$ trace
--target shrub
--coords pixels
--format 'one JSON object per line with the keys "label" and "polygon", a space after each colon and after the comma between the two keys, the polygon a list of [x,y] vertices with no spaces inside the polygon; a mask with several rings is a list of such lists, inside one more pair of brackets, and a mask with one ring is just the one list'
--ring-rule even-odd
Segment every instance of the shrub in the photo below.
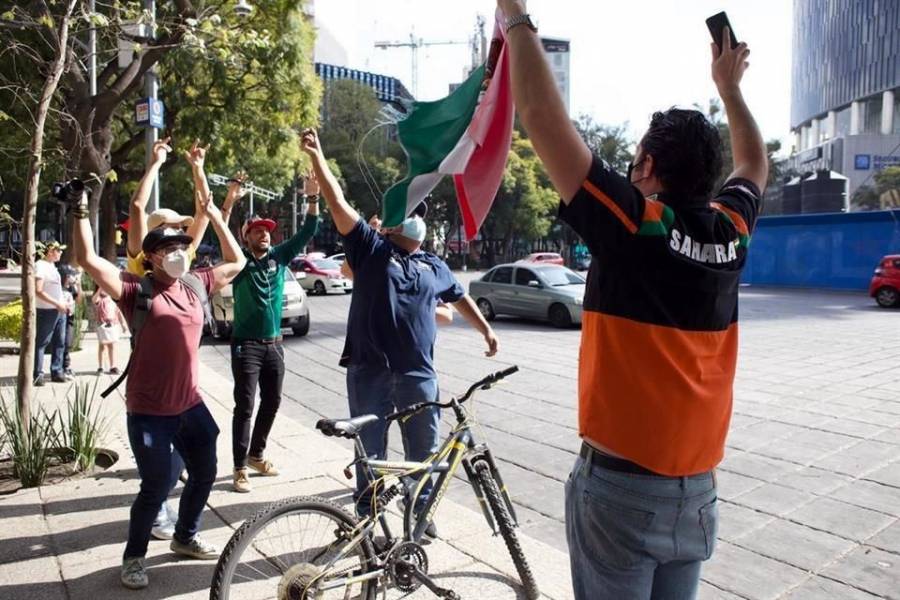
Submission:
{"label": "shrub", "polygon": [[3,306],[0,310],[0,339],[8,339],[18,343],[20,339],[23,319],[22,299],[18,299]]}
{"label": "shrub", "polygon": [[94,466],[98,449],[107,430],[109,424],[108,420],[101,415],[101,404],[96,402],[97,390],[99,379],[95,379],[93,386],[87,382],[75,384],[70,390],[74,393],[67,399],[67,419],[65,424],[64,433],[66,448],[73,453],[77,470],[85,471],[89,470]]}
{"label": "shrub", "polygon": [[23,487],[33,487],[41,485],[47,473],[53,451],[60,447],[62,441],[58,424],[59,417],[58,410],[48,414],[44,408],[30,415],[27,431],[24,426],[17,402],[14,410],[9,407],[4,394],[0,394],[0,425],[3,429],[5,441],[13,460],[14,476],[20,480]]}

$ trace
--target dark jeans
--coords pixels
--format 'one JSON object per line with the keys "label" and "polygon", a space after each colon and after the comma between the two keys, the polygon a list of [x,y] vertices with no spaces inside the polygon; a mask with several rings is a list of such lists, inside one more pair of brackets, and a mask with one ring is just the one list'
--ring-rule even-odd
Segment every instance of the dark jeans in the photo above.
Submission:
{"label": "dark jeans", "polygon": [[68,371],[71,367],[71,359],[70,352],[74,342],[75,315],[64,315],[65,327],[65,339],[63,355],[63,366],[65,371]]}
{"label": "dark jeans", "polygon": [[667,477],[624,473],[589,464],[579,456],[565,486],[566,527],[575,600],[693,600],[697,595],[702,561],[709,559],[714,551],[718,520],[716,479],[713,472],[687,477]]}
{"label": "dark jeans", "polygon": [[63,376],[64,372],[63,359],[65,344],[65,322],[66,316],[55,309],[36,309],[36,323],[35,352],[33,378],[37,379],[43,372],[43,361],[46,348],[50,344],[51,360],[51,375],[58,378]]}
{"label": "dark jeans", "polygon": [[[235,469],[246,467],[249,447],[249,455],[258,458],[263,456],[267,440],[280,404],[284,371],[284,351],[281,342],[267,344],[251,340],[234,341],[231,346],[232,370],[234,382],[234,397],[235,405],[232,424],[233,457]],[[260,405],[251,435],[251,422],[258,385],[260,393]]]}
{"label": "dark jeans", "polygon": [[[368,455],[382,460],[386,458],[385,434],[387,424],[383,418],[396,409],[402,409],[416,403],[438,400],[438,387],[436,379],[393,373],[385,367],[362,365],[350,365],[347,370],[347,384],[350,413],[354,417],[366,414],[375,414],[383,419],[368,425],[360,431],[360,438]],[[430,407],[403,422],[400,425],[406,460],[423,461],[438,450],[439,442],[440,410],[434,407]],[[354,495],[358,515],[368,515],[371,511],[371,492],[367,490],[370,482],[357,464],[356,471],[357,488]],[[423,486],[416,508],[421,509],[434,483],[429,481]]]}
{"label": "dark jeans", "polygon": [[202,511],[216,477],[216,438],[220,430],[205,405],[201,403],[177,416],[160,416],[129,414],[127,418],[129,438],[141,479],[140,490],[131,508],[128,539],[123,558],[145,557],[154,520],[171,487],[173,473],[172,458],[172,445],[179,452],[187,468],[188,478],[181,495],[174,538],[183,543],[188,543],[199,530]]}

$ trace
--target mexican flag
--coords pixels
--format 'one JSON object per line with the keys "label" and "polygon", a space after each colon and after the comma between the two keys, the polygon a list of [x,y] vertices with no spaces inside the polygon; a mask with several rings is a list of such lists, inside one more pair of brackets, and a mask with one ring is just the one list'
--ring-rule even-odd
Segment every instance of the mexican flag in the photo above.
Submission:
{"label": "mexican flag", "polygon": [[407,155],[409,169],[406,178],[389,188],[385,194],[383,209],[384,227],[396,226],[409,215],[447,174],[453,178],[467,239],[473,239],[487,214],[501,182],[511,142],[514,111],[510,82],[509,63],[501,27],[495,24],[491,55],[496,57],[496,64],[486,89],[482,89],[488,67],[481,65],[451,94],[440,100],[429,102],[415,102],[409,115],[398,123],[398,138]]}

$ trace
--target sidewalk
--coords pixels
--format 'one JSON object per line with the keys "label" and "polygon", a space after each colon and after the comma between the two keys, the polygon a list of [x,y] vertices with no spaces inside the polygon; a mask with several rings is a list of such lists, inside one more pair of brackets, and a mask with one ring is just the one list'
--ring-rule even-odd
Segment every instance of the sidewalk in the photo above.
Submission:
{"label": "sidewalk", "polygon": [[[138,488],[136,467],[128,446],[123,397],[124,385],[105,401],[105,412],[112,424],[104,446],[118,453],[120,459],[106,473],[0,497],[0,599],[7,600],[207,599],[215,561],[196,561],[179,558],[168,549],[168,542],[151,540],[147,558],[150,587],[133,593],[119,585],[119,570],[126,537],[130,506]],[[200,364],[201,392],[221,431],[218,440],[219,473],[204,514],[201,535],[223,548],[236,527],[271,501],[299,495],[323,495],[346,506],[350,499],[350,482],[341,473],[352,458],[351,444],[324,437],[313,429],[313,423],[301,423],[280,413],[270,437],[267,455],[283,472],[278,478],[251,478],[254,490],[250,495],[231,492],[231,424],[232,390],[230,373],[220,373]],[[426,547],[432,573],[439,585],[455,590],[464,600],[521,599],[517,576],[501,537],[493,537],[482,515],[444,498],[436,516],[440,538]],[[572,598],[567,555],[539,541],[520,535],[520,539],[542,592],[552,600]],[[81,350],[71,356],[79,380],[93,381],[96,376],[96,337],[88,333]],[[68,385],[50,384],[38,390],[35,403],[50,409],[64,406]],[[18,356],[4,355],[0,357],[0,374],[15,374]],[[434,598],[424,587],[409,595],[391,589],[388,598]],[[121,366],[127,353],[127,341],[122,341],[117,351]],[[101,389],[111,376],[101,375]],[[455,480],[454,486],[468,485]]]}

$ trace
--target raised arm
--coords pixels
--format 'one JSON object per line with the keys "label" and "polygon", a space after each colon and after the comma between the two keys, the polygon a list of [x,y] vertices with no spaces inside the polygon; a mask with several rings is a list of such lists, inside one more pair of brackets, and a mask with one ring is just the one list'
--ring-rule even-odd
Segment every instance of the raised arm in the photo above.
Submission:
{"label": "raised arm", "polygon": [[[733,50],[730,43],[724,43],[721,52],[714,41],[711,45],[713,59],[711,68],[712,76],[724,105],[728,119],[734,167],[730,177],[741,177],[753,182],[761,190],[765,189],[768,177],[768,158],[765,144],[758,127],[743,97],[740,87],[741,79],[749,64],[746,60],[750,52],[746,43],[741,43]],[[730,40],[730,32],[726,27],[721,39]]]}
{"label": "raised arm", "polygon": [[129,204],[129,227],[127,235],[127,252],[130,257],[136,257],[141,251],[141,245],[147,233],[147,219],[146,206],[157,174],[167,158],[168,154],[172,150],[169,144],[170,138],[166,137],[154,143],[151,155],[151,160]]}
{"label": "raised arm", "polygon": [[202,241],[209,223],[209,218],[205,209],[206,204],[211,195],[207,178],[204,171],[205,159],[209,146],[200,146],[200,141],[196,139],[190,150],[184,152],[184,157],[191,167],[195,191],[195,209],[194,220],[187,232],[193,239],[191,245],[195,251]]}
{"label": "raised arm", "polygon": [[349,205],[345,198],[339,184],[329,168],[321,148],[317,133],[312,129],[305,129],[301,136],[301,149],[310,156],[314,173],[330,210],[337,231],[342,235],[348,234],[360,219],[359,213]]}
{"label": "raised arm", "polygon": [[276,247],[274,252],[276,259],[283,264],[288,264],[309,242],[317,234],[319,223],[319,187],[314,176],[308,176],[304,183],[304,196],[307,200],[307,212],[301,229],[293,236]]}
{"label": "raised arm", "polygon": [[[581,186],[588,173],[592,160],[591,152],[577,132],[568,115],[552,74],[544,56],[543,48],[539,36],[525,25],[518,25],[508,31],[507,38],[513,95],[518,115],[551,181],[565,203],[569,203]],[[521,0],[498,0],[498,4],[507,18],[526,14],[525,2]]]}
{"label": "raised arm", "polygon": [[[96,254],[93,247],[93,240],[91,228],[88,216],[87,197],[86,192],[73,210],[74,221],[73,230],[73,248],[76,260],[81,267],[89,274],[99,288],[103,289],[115,302],[122,296],[122,283],[119,269],[113,264]],[[146,220],[143,225],[146,229]]]}
{"label": "raised arm", "polygon": [[243,254],[238,243],[223,220],[221,212],[209,198],[205,204],[205,209],[210,222],[218,238],[224,261],[214,267],[212,271],[214,278],[213,293],[223,288],[237,276],[246,264],[246,259]]}
{"label": "raised arm", "polygon": [[221,210],[224,222],[228,224],[234,205],[244,196],[245,192],[243,188],[243,184],[248,178],[247,174],[243,171],[238,171],[229,181],[227,188],[227,192]]}

